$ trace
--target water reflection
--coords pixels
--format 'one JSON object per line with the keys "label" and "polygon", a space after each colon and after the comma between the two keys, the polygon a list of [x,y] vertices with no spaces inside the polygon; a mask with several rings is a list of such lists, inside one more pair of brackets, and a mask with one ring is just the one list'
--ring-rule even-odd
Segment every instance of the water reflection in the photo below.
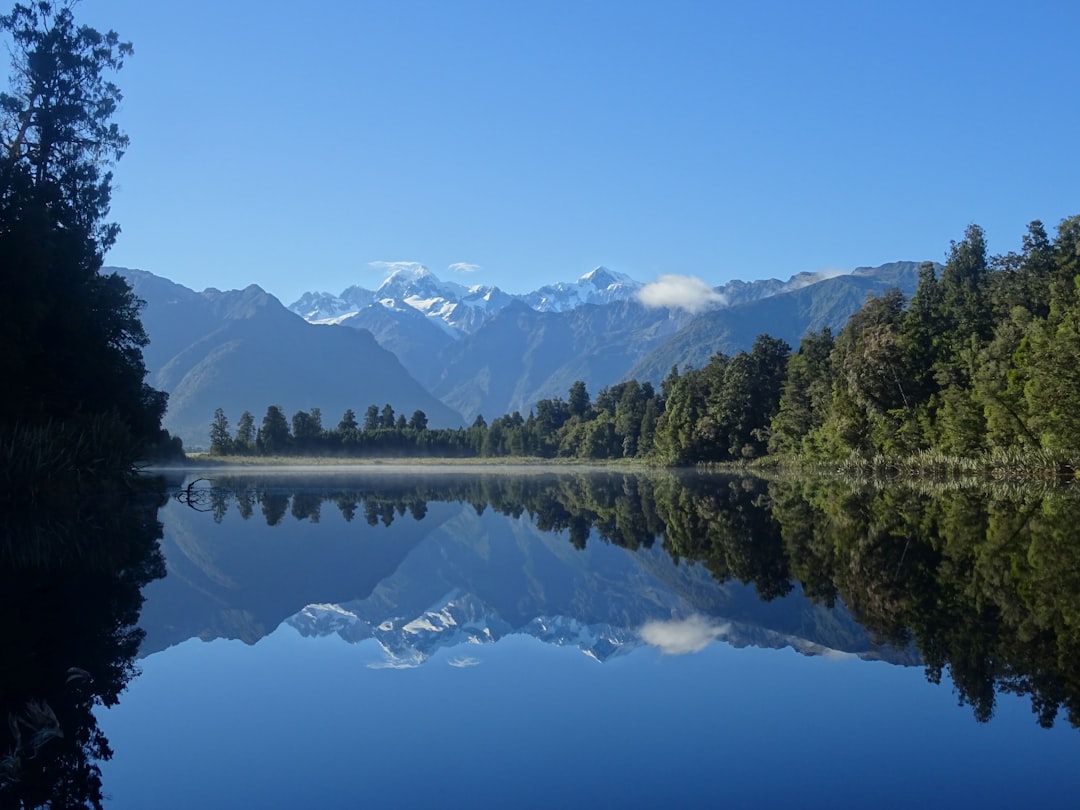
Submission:
{"label": "water reflection", "polygon": [[162,530],[155,517],[165,491],[148,480],[143,492],[101,492],[92,497],[65,501],[35,515],[0,513],[0,612],[4,653],[0,677],[0,804],[5,807],[100,807],[103,796],[99,763],[111,758],[112,751],[92,711],[95,706],[112,706],[133,675],[142,631],[136,629],[144,585],[166,572],[157,542]]}
{"label": "water reflection", "polygon": [[970,704],[978,720],[991,718],[999,691],[1029,696],[1038,722],[1049,727],[1061,710],[1077,726],[1080,566],[1075,540],[1080,506],[1069,490],[861,487],[839,482],[746,479],[692,474],[534,474],[524,476],[434,474],[313,480],[283,476],[219,476],[204,485],[204,506],[214,521],[228,525],[228,542],[208,541],[205,515],[173,510],[168,536],[171,578],[157,585],[147,610],[148,652],[193,636],[241,638],[251,643],[286,621],[308,636],[334,633],[349,641],[376,639],[386,652],[385,666],[416,666],[440,650],[523,632],[554,644],[571,644],[602,661],[647,642],[669,653],[690,652],[718,639],[734,645],[793,646],[807,653],[851,654],[901,663],[923,663],[931,681],[948,674],[961,701]]}

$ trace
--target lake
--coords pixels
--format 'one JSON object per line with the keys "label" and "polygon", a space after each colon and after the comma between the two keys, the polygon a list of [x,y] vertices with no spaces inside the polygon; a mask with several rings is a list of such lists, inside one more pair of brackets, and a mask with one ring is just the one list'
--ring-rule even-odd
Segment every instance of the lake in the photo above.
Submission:
{"label": "lake", "polygon": [[1074,807],[1080,784],[1080,502],[1068,488],[855,485],[851,482],[770,480],[695,473],[404,468],[389,466],[323,471],[219,471],[169,475],[158,492],[71,506],[66,520],[49,514],[11,524],[4,559],[5,671],[3,697],[9,725],[0,794],[25,803],[109,807],[414,807],[893,806]]}

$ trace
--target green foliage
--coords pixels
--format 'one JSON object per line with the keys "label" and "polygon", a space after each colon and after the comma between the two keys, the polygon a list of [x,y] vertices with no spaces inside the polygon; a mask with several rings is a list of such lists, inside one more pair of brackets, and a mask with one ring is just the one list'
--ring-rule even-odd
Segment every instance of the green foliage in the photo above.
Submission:
{"label": "green foliage", "polygon": [[830,357],[835,343],[830,329],[826,328],[820,332],[807,335],[801,342],[798,351],[790,357],[776,415],[772,422],[768,447],[770,453],[784,455],[815,452],[814,437],[825,421],[832,395],[833,377]]}
{"label": "green foliage", "polygon": [[287,450],[291,437],[288,423],[280,406],[272,405],[268,407],[257,435],[256,443],[259,450],[262,454],[273,455],[283,453]]}
{"label": "green foliage", "polygon": [[228,420],[222,408],[217,408],[214,415],[209,436],[210,442],[210,451],[212,455],[226,455],[232,451],[233,443],[229,434]]}
{"label": "green foliage", "polygon": [[4,296],[0,297],[0,374],[6,384],[5,396],[0,399],[0,424],[46,424],[113,414],[121,420],[134,441],[148,447],[159,443],[166,395],[147,387],[141,349],[148,341],[138,317],[139,304],[125,281],[115,274],[101,275],[102,255],[115,239],[117,226],[107,222],[111,177],[107,167],[122,154],[128,140],[111,120],[121,93],[106,75],[120,68],[132,49],[112,32],[105,34],[75,24],[70,3],[37,2],[18,6],[0,18],[0,29],[8,36],[12,61],[7,92],[0,93],[0,253],[3,257]]}
{"label": "green foliage", "polygon": [[245,410],[241,415],[237,424],[235,439],[233,443],[233,448],[235,452],[246,453],[252,452],[255,448],[256,434],[254,424],[254,418],[250,411]]}

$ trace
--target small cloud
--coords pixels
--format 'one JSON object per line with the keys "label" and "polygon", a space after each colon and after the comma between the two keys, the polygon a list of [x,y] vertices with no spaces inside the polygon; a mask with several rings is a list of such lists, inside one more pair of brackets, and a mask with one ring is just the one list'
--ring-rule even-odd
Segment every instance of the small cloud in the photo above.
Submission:
{"label": "small cloud", "polygon": [[456,262],[448,265],[448,270],[459,273],[473,273],[478,271],[482,268],[480,265],[463,262]]}
{"label": "small cloud", "polygon": [[367,668],[375,670],[384,669],[411,669],[416,668],[420,665],[416,662],[404,661],[387,660],[385,661],[367,663]]}
{"label": "small cloud", "polygon": [[453,667],[464,668],[471,667],[479,665],[481,662],[478,658],[463,656],[459,656],[448,660],[448,664]]}
{"label": "small cloud", "polygon": [[844,270],[844,269],[828,267],[819,271],[817,275],[822,279],[829,279],[848,274],[848,271]]}
{"label": "small cloud", "polygon": [[847,275],[847,271],[835,268],[826,268],[820,271],[809,273],[802,273],[793,277],[789,283],[789,288],[792,290],[800,289],[816,283],[840,276]]}
{"label": "small cloud", "polygon": [[413,261],[373,261],[368,263],[368,267],[385,272],[389,274],[400,270],[417,271],[426,269],[422,263]]}
{"label": "small cloud", "polygon": [[645,306],[675,308],[682,309],[692,314],[698,313],[710,308],[723,306],[727,303],[725,297],[699,278],[685,275],[670,274],[662,275],[654,282],[645,285],[638,293],[638,298]]}
{"label": "small cloud", "polygon": [[662,653],[669,655],[680,655],[699,652],[713,642],[722,638],[727,634],[730,628],[730,624],[715,624],[703,616],[697,615],[681,620],[647,622],[638,632],[644,642],[660,649]]}

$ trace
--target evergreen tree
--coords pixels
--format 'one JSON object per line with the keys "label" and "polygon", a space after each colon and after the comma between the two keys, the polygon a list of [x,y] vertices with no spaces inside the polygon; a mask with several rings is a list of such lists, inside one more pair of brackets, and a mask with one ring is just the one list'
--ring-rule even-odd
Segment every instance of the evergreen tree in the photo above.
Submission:
{"label": "evergreen tree", "polygon": [[568,397],[568,407],[570,416],[586,417],[590,409],[590,397],[583,381],[577,380],[570,386]]}
{"label": "evergreen tree", "polygon": [[417,431],[422,431],[427,429],[428,419],[425,413],[421,410],[415,410],[409,420],[408,427]]}
{"label": "evergreen tree", "polygon": [[393,408],[390,404],[386,404],[381,411],[379,417],[379,422],[378,427],[387,430],[392,430],[395,426],[395,413]]}
{"label": "evergreen tree", "polygon": [[216,408],[211,426],[210,435],[210,452],[214,455],[226,455],[232,450],[232,442],[230,438],[227,418],[222,408]]}
{"label": "evergreen tree", "polygon": [[344,433],[350,431],[354,431],[358,429],[358,425],[354,411],[351,409],[347,409],[344,413],[341,420],[338,425],[337,429],[339,433]]}
{"label": "evergreen tree", "polygon": [[275,405],[270,405],[267,410],[257,436],[257,445],[261,453],[271,455],[286,452],[291,439],[288,422],[281,408]]}
{"label": "evergreen tree", "polygon": [[377,430],[380,426],[380,417],[379,408],[373,404],[366,407],[364,419],[363,430],[370,432]]}
{"label": "evergreen tree", "polygon": [[133,50],[112,31],[105,34],[75,23],[71,3],[33,2],[0,17],[0,31],[7,35],[12,62],[7,91],[0,93],[0,256],[4,257],[0,311],[0,379],[4,379],[5,395],[0,398],[0,424],[78,419],[109,413],[118,415],[130,437],[145,445],[159,442],[166,395],[147,386],[141,349],[148,341],[138,317],[139,303],[122,277],[100,273],[104,251],[113,243],[119,228],[106,220],[111,189],[110,164],[121,156],[129,141],[112,120],[121,94],[108,77]]}
{"label": "evergreen tree", "polygon": [[239,419],[237,425],[234,445],[236,450],[243,452],[250,452],[254,449],[256,436],[254,424],[254,418],[250,411],[245,410]]}
{"label": "evergreen tree", "polygon": [[828,327],[803,338],[797,352],[790,357],[779,403],[778,411],[772,422],[768,447],[769,453],[789,455],[801,453],[814,454],[813,434],[825,422],[832,393],[832,373],[830,357],[835,342]]}

